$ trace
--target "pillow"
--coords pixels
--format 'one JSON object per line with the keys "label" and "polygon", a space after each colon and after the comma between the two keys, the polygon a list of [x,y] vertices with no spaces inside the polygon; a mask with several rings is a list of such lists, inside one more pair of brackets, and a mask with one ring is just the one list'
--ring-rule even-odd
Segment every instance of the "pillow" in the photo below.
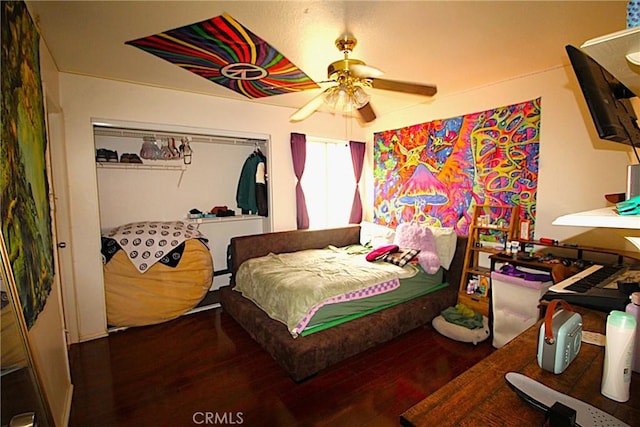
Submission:
{"label": "pillow", "polygon": [[412,260],[419,254],[420,250],[418,249],[400,249],[399,251],[385,255],[382,259],[383,261],[391,263],[401,267],[403,267]]}
{"label": "pillow", "polygon": [[399,248],[397,245],[383,245],[385,246],[378,247],[370,252],[365,256],[366,260],[371,262],[376,261],[382,259],[387,255],[398,252]]}
{"label": "pillow", "polygon": [[440,267],[440,261],[437,254],[435,240],[433,234],[429,228],[413,222],[399,224],[396,229],[394,243],[402,248],[415,248],[421,250],[417,256],[418,262],[426,273],[431,274],[435,274]]}
{"label": "pillow", "polygon": [[362,221],[360,225],[361,226],[360,235],[360,244],[364,246],[369,246],[374,248],[385,245],[392,244],[394,240],[395,230],[375,223]]}
{"label": "pillow", "polygon": [[430,229],[435,239],[436,247],[436,251],[442,267],[448,270],[455,254],[457,242],[457,235],[453,227],[424,226]]}

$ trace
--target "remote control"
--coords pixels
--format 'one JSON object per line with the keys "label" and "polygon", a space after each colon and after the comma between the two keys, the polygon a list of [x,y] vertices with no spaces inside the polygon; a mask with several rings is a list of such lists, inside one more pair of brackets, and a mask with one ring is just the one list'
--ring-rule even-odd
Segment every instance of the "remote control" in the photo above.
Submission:
{"label": "remote control", "polygon": [[555,402],[559,402],[576,411],[576,425],[583,427],[608,426],[629,426],[607,413],[591,405],[550,388],[524,375],[513,372],[509,372],[504,376],[507,382],[523,400],[537,408],[547,412]]}

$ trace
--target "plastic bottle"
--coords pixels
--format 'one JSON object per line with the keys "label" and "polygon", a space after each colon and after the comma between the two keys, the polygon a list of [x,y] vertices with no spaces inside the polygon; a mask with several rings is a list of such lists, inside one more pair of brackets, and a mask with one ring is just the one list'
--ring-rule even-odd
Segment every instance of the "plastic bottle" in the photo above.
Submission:
{"label": "plastic bottle", "polygon": [[625,311],[630,314],[635,318],[636,322],[636,330],[634,350],[633,352],[632,371],[640,373],[640,327],[637,325],[640,321],[640,292],[634,292],[631,296],[631,301],[626,307]]}
{"label": "plastic bottle", "polygon": [[635,319],[631,314],[616,310],[612,310],[607,318],[606,329],[606,341],[603,374],[601,389],[601,393],[605,396],[613,400],[620,402],[626,402],[629,398],[629,390],[631,378],[631,367],[636,329],[636,323]]}

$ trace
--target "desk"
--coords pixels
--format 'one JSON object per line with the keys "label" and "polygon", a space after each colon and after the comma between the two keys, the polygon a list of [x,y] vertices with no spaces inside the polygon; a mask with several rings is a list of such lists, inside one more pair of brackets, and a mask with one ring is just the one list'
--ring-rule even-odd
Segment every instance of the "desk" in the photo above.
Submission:
{"label": "desk", "polygon": [[490,259],[490,271],[496,271],[495,265],[499,263],[502,264],[511,264],[515,266],[527,267],[533,269],[540,271],[544,271],[551,272],[557,264],[547,263],[536,260],[524,260],[519,258],[515,258],[505,253],[498,253],[489,257]]}
{"label": "desk", "polygon": [[[516,338],[402,414],[400,418],[401,424],[407,426],[485,426],[494,425],[539,426],[543,424],[545,413],[522,401],[503,379],[507,371],[519,372],[556,390],[591,404],[633,426],[640,426],[640,374],[633,372],[632,377],[629,402],[618,403],[603,396],[600,392],[604,355],[604,347],[583,343],[578,356],[560,376],[544,371],[537,365],[536,352],[540,321]],[[575,307],[583,316],[583,330],[604,333],[606,321],[606,313]]]}

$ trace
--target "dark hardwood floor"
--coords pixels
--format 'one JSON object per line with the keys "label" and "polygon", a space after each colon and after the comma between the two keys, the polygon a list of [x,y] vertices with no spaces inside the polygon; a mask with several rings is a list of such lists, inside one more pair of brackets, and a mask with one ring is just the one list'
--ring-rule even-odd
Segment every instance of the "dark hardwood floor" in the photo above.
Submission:
{"label": "dark hardwood floor", "polygon": [[214,425],[323,426],[399,425],[400,414],[479,361],[493,351],[489,339],[477,345],[456,342],[438,334],[430,325],[413,331],[323,371],[316,376],[300,384],[293,382],[279,365],[222,309],[218,308],[182,317],[159,325],[128,329],[103,338],[70,346],[70,358],[74,393],[69,426],[176,426]]}

